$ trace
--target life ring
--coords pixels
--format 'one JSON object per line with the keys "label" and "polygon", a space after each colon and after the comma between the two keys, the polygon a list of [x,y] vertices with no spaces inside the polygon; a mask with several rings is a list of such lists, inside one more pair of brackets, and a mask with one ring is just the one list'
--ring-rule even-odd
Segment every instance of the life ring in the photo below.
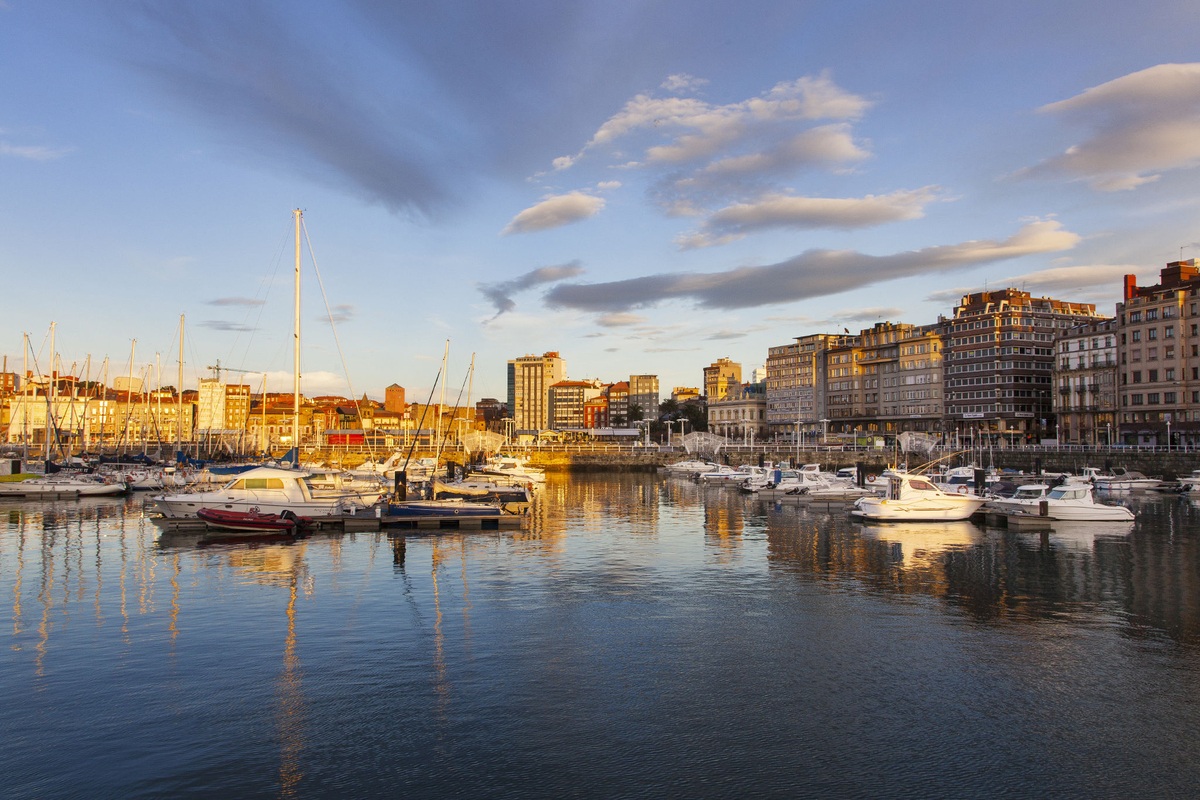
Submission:
{"label": "life ring", "polygon": [[960,485],[956,491],[960,494],[969,494],[970,492],[969,488],[965,485]]}
{"label": "life ring", "polygon": [[869,474],[866,479],[867,482],[874,482],[878,479],[878,475],[874,474]]}

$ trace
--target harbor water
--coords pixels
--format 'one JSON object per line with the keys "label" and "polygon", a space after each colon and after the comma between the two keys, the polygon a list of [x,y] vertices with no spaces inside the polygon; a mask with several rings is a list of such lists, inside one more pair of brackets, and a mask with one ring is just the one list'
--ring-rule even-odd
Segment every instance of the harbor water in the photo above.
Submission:
{"label": "harbor water", "polygon": [[160,535],[138,498],[51,502],[0,501],[0,600],[9,611],[8,646],[0,657],[0,773],[4,797],[301,797],[381,795],[417,797],[1127,797],[1193,796],[1200,781],[1200,509],[1178,496],[1134,495],[1135,524],[1059,524],[1051,534],[1021,533],[963,523],[875,525],[653,474],[551,475],[521,530],[319,534],[297,541],[209,541],[195,535]]}

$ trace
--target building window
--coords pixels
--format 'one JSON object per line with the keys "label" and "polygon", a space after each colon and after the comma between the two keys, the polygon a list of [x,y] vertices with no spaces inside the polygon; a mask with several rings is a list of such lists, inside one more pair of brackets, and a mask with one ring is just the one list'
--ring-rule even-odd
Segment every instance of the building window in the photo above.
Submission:
{"label": "building window", "polygon": [[1134,394],[1130,396],[1131,401],[1131,405],[1143,405],[1143,394]]}
{"label": "building window", "polygon": [[1158,328],[1148,328],[1147,331],[1147,340],[1152,341],[1156,341],[1158,338]]}
{"label": "building window", "polygon": [[1176,392],[1165,392],[1163,395],[1165,405],[1166,404],[1173,404],[1177,402],[1176,397]]}
{"label": "building window", "polygon": [[1148,371],[1148,382],[1158,382],[1158,370],[1153,369]]}
{"label": "building window", "polygon": [[1141,342],[1141,330],[1136,330],[1132,332],[1132,342]]}
{"label": "building window", "polygon": [[1152,321],[1158,318],[1158,309],[1148,309],[1146,312],[1146,321]]}
{"label": "building window", "polygon": [[1140,383],[1141,381],[1142,375],[1141,371],[1135,371],[1132,373],[1133,377],[1133,383]]}
{"label": "building window", "polygon": [[1141,321],[1141,311],[1132,311],[1129,315],[1129,323],[1136,323]]}
{"label": "building window", "polygon": [[1147,393],[1147,404],[1156,405],[1160,403],[1159,393]]}
{"label": "building window", "polygon": [[1170,381],[1175,380],[1175,371],[1173,368],[1165,369],[1165,380]]}
{"label": "building window", "polygon": [[1122,385],[1126,385],[1128,381],[1127,382],[1127,377],[1128,377],[1127,373],[1122,373],[1121,377],[1122,379],[1121,381]]}
{"label": "building window", "polygon": [[1164,338],[1169,339],[1174,339],[1174,326],[1164,326]]}

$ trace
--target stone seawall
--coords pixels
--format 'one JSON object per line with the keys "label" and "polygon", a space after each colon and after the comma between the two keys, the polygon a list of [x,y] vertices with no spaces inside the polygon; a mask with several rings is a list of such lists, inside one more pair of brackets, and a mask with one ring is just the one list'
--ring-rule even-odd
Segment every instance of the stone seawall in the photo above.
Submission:
{"label": "stone seawall", "polygon": [[[1169,479],[1190,475],[1193,470],[1200,469],[1200,453],[1128,452],[1031,452],[998,450],[985,457],[983,464],[1034,473],[1040,463],[1042,471],[1081,473],[1085,465],[1103,469],[1118,466]],[[530,455],[530,464],[551,471],[654,471],[670,463],[688,458],[682,454],[666,453],[626,454],[535,452]],[[831,471],[863,462],[868,473],[878,474],[889,466],[891,453],[823,451],[802,453],[801,462],[806,463],[819,463],[824,470]],[[760,463],[760,453],[722,453],[717,460],[734,466]],[[782,451],[761,453],[762,460],[776,462],[795,459],[795,451]],[[964,455],[948,459],[945,463],[956,466],[968,463],[969,457]],[[920,462],[910,459],[910,465],[915,466]]]}

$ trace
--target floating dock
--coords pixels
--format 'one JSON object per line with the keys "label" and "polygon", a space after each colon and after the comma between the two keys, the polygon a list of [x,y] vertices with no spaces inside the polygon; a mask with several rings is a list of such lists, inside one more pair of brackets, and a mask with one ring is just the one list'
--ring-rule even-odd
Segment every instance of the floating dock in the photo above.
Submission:
{"label": "floating dock", "polygon": [[[312,518],[312,524],[305,530],[318,531],[370,532],[386,529],[433,530],[495,530],[520,527],[529,518],[527,514],[500,514],[492,516],[476,517],[445,515],[414,517],[381,515],[365,512],[360,514]],[[155,516],[149,520],[164,532],[183,533],[203,533],[210,530],[227,534],[236,533],[209,527],[204,521],[196,518],[171,518]]]}

